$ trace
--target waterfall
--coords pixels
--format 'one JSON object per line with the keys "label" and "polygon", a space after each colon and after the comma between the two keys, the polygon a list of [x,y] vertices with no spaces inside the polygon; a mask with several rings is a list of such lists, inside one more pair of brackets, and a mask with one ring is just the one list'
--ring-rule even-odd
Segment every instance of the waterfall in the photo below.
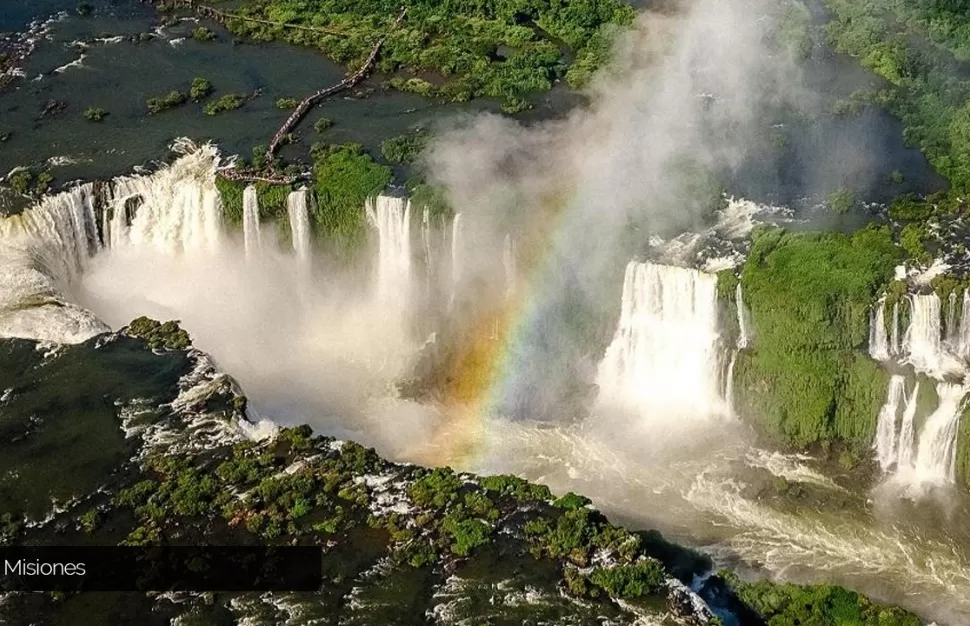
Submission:
{"label": "waterfall", "polygon": [[19,337],[40,340],[75,343],[110,330],[90,312],[74,304],[72,293],[89,259],[101,249],[94,206],[93,184],[84,184],[67,191],[45,198],[23,213],[0,219],[0,337]]}
{"label": "waterfall", "polygon": [[920,433],[914,469],[917,478],[922,482],[953,483],[955,478],[955,455],[959,420],[964,407],[964,398],[968,389],[962,384],[940,382],[936,388],[941,401],[938,407],[928,418]]}
{"label": "waterfall", "polygon": [[736,361],[738,354],[738,349],[732,352],[726,375],[724,396],[726,408],[729,415],[734,416],[736,415],[734,403],[734,395],[733,374]]}
{"label": "waterfall", "polygon": [[962,358],[966,360],[970,359],[970,291],[964,289],[958,335],[955,341],[957,354]]}
{"label": "waterfall", "polygon": [[951,347],[955,345],[956,338],[958,334],[958,329],[956,325],[956,303],[957,297],[955,292],[951,291],[948,298],[948,303],[946,321],[946,344]]}
{"label": "waterfall", "polygon": [[311,260],[311,238],[307,200],[308,194],[304,188],[290,193],[287,198],[287,208],[290,225],[292,245],[299,265],[304,270],[309,267]]}
{"label": "waterfall", "polygon": [[651,421],[660,419],[689,420],[706,417],[724,407],[719,392],[719,378],[716,283],[716,276],[695,270],[649,263],[630,262],[626,268],[618,327],[599,367],[597,378],[601,400],[638,412]]}
{"label": "waterfall", "polygon": [[750,341],[750,331],[743,300],[743,292],[740,280],[736,287],[735,294],[737,313],[737,317],[739,329],[739,336],[737,340],[737,347],[740,349],[748,348]]}
{"label": "waterfall", "polygon": [[897,420],[901,401],[904,395],[905,377],[898,375],[893,375],[890,380],[887,398],[880,411],[878,416],[876,438],[874,446],[877,460],[882,470],[887,471],[897,462],[899,454],[899,442],[897,438]]}
{"label": "waterfall", "polygon": [[425,258],[426,282],[426,289],[429,295],[431,292],[431,288],[433,272],[431,229],[430,209],[424,208],[422,215],[422,230],[421,232]]}
{"label": "waterfall", "polygon": [[914,423],[916,411],[918,407],[917,403],[920,385],[917,381],[911,393],[907,396],[897,443],[897,468],[907,468],[911,466],[913,462],[915,439],[915,428]]}
{"label": "waterfall", "polygon": [[899,304],[897,301],[893,306],[892,321],[890,341],[890,354],[894,355],[898,355],[900,352],[899,319]]}
{"label": "waterfall", "polygon": [[941,303],[936,293],[927,295],[910,295],[911,313],[911,318],[903,340],[903,350],[908,354],[908,361],[919,370],[930,372],[939,372],[942,352],[940,308]]}
{"label": "waterfall", "polygon": [[453,308],[456,301],[458,288],[462,278],[461,251],[463,243],[463,228],[462,213],[456,213],[453,219],[452,225],[451,248],[451,294],[449,308]]}
{"label": "waterfall", "polygon": [[243,228],[245,252],[248,259],[260,252],[261,244],[259,209],[257,191],[253,185],[249,185],[244,189],[243,198]]}
{"label": "waterfall", "polygon": [[[223,239],[221,202],[215,184],[215,170],[218,163],[218,152],[213,146],[207,145],[199,148],[193,146],[181,147],[185,152],[178,160],[150,175],[119,177],[112,182],[110,244],[113,249],[126,246],[151,247],[167,254],[202,251],[215,252],[221,248]],[[129,222],[129,204],[133,214]]]}
{"label": "waterfall", "polygon": [[410,204],[408,199],[385,196],[379,196],[366,203],[365,209],[368,221],[378,234],[377,293],[380,302],[396,307],[400,311],[406,310],[410,300],[411,249],[410,244]]}
{"label": "waterfall", "polygon": [[889,340],[885,324],[885,296],[876,303],[870,316],[870,328],[869,353],[874,359],[882,361],[890,359],[890,351]]}
{"label": "waterfall", "polygon": [[517,267],[515,247],[510,234],[506,234],[504,241],[503,254],[503,262],[505,278],[505,294],[506,298],[510,298],[514,295],[516,287],[516,277]]}

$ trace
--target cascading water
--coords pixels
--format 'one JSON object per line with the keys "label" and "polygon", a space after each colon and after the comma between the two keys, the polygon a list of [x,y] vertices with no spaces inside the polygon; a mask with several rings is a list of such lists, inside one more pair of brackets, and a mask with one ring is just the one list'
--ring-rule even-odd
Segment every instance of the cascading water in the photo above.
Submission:
{"label": "cascading water", "polygon": [[958,333],[955,342],[955,349],[958,355],[965,360],[970,360],[970,290],[964,290]]}
{"label": "cascading water", "polygon": [[746,313],[743,300],[743,290],[740,282],[738,282],[735,292],[735,296],[737,309],[737,315],[739,330],[739,335],[737,341],[737,347],[740,349],[748,348],[750,341],[750,331]]}
{"label": "cascading water", "polygon": [[913,471],[920,482],[953,483],[955,479],[955,455],[959,420],[965,404],[964,399],[968,391],[966,385],[942,382],[937,385],[937,392],[940,398],[940,405],[928,418],[920,434]]}
{"label": "cascading water", "polygon": [[96,225],[93,185],[86,184],[44,199],[33,208],[0,221],[0,337],[17,337],[71,343],[80,342],[109,329],[91,313],[73,303],[72,292],[90,257],[101,249]]}
{"label": "cascading water", "polygon": [[676,420],[704,418],[723,411],[724,403],[720,396],[719,381],[719,338],[717,324],[716,276],[691,269],[647,263],[631,262],[626,268],[622,298],[621,315],[616,333],[599,367],[597,378],[601,401],[637,412],[651,420],[669,419]]}
{"label": "cascading water", "polygon": [[909,295],[911,314],[911,319],[903,340],[903,349],[908,355],[907,360],[919,370],[930,372],[939,372],[942,352],[940,309],[940,300],[936,294],[922,295]]}
{"label": "cascading water", "polygon": [[510,298],[514,295],[516,287],[516,280],[517,266],[515,247],[511,234],[506,234],[504,241],[503,252],[503,264],[505,276],[505,292],[506,298]]}
{"label": "cascading water", "polygon": [[870,319],[869,353],[872,358],[882,361],[890,359],[890,352],[889,337],[886,329],[884,312],[885,308],[885,296],[876,303],[873,309]]}
{"label": "cascading water", "polygon": [[183,155],[173,163],[150,175],[116,178],[112,183],[110,246],[117,249],[125,246],[152,247],[161,252],[171,255],[183,252],[218,252],[223,246],[222,208],[214,176],[219,159],[215,147],[208,145],[199,148],[187,142],[177,142],[173,148]]}
{"label": "cascading water", "polygon": [[311,238],[307,200],[308,196],[307,190],[302,189],[289,193],[287,200],[287,208],[290,225],[292,243],[299,266],[305,270],[309,267],[311,260]]}
{"label": "cascading water", "polygon": [[245,251],[247,258],[251,258],[259,253],[261,246],[261,241],[258,198],[256,189],[253,185],[249,185],[244,189],[243,198],[243,228]]}
{"label": "cascading water", "polygon": [[890,340],[890,353],[897,356],[900,352],[899,317],[899,304],[897,301],[893,306],[891,331]]}
{"label": "cascading water", "polygon": [[378,234],[378,258],[376,283],[378,300],[385,305],[390,305],[401,311],[405,311],[410,301],[411,257],[410,234],[410,203],[407,199],[385,196],[380,196],[368,201],[365,208],[368,221]]}
{"label": "cascading water", "polygon": [[952,348],[955,344],[956,339],[958,335],[958,331],[956,317],[956,303],[957,297],[955,292],[950,292],[948,299],[948,303],[946,321],[946,342],[948,346]]}
{"label": "cascading water", "polygon": [[914,456],[915,440],[915,417],[918,406],[917,402],[920,386],[918,381],[913,389],[907,397],[903,414],[896,446],[897,446],[896,454],[897,468],[907,468],[912,465]]}
{"label": "cascading water", "polygon": [[463,217],[462,213],[458,213],[454,216],[452,224],[451,247],[451,292],[449,308],[453,308],[456,302],[458,290],[462,277],[461,252],[463,244]]}
{"label": "cascading water", "polygon": [[905,377],[898,375],[893,375],[890,380],[887,398],[879,413],[877,424],[876,440],[874,447],[876,451],[876,458],[883,471],[889,471],[891,467],[897,463],[899,452],[899,443],[897,425],[899,409],[905,392]]}
{"label": "cascading water", "polygon": [[421,233],[424,250],[425,259],[426,281],[426,289],[429,294],[431,290],[433,271],[433,263],[432,250],[430,209],[424,208],[422,215],[422,228]]}

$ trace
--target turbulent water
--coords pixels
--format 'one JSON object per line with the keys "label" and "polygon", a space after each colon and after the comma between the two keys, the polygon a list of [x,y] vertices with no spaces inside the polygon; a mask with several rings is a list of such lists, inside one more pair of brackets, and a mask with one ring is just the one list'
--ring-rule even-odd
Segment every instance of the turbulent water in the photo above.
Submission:
{"label": "turbulent water", "polygon": [[249,185],[244,189],[243,198],[243,230],[245,251],[247,258],[252,258],[260,253],[261,243],[260,220],[258,198],[256,189],[253,185]]}

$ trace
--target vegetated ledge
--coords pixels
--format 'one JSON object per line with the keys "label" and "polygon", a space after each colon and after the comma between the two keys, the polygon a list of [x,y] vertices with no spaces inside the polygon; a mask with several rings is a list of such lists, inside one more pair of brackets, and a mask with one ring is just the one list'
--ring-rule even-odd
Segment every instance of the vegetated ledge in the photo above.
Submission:
{"label": "vegetated ledge", "polygon": [[[47,375],[70,377],[74,367],[137,377],[117,387],[125,390],[141,381],[158,380],[156,388],[140,386],[135,396],[113,398],[114,422],[126,433],[126,459],[102,477],[99,488],[75,494],[40,521],[29,521],[16,503],[0,522],[0,545],[255,545],[319,545],[326,578],[320,591],[311,593],[6,594],[0,602],[0,620],[18,623],[70,617],[79,623],[211,624],[238,622],[275,624],[299,616],[300,622],[377,624],[475,621],[489,624],[555,623],[641,623],[648,615],[665,624],[720,624],[718,617],[683,583],[711,568],[706,558],[663,541],[656,533],[633,533],[611,524],[580,495],[553,496],[548,488],[511,476],[486,477],[388,462],[359,444],[313,435],[309,426],[284,429],[258,441],[238,385],[201,352],[185,345],[178,327],[141,318],[122,332],[98,336],[81,345],[38,350],[34,342],[0,339],[0,371],[18,370],[4,394],[1,423],[35,392],[24,378],[42,366]],[[746,598],[769,619],[808,612],[824,624],[837,624],[847,607],[858,606],[859,624],[911,626],[921,622],[899,609],[874,606],[857,594],[837,587],[778,586],[763,582],[749,586],[728,575],[707,580],[743,624],[767,623],[741,601]],[[0,501],[15,496],[37,466],[56,462],[37,453],[26,458],[11,484],[0,485]],[[37,438],[59,435],[43,423],[2,444],[4,456]],[[87,386],[64,386],[58,404],[75,407],[74,394],[90,394]],[[137,373],[122,367],[134,358],[140,366]],[[65,471],[54,479],[70,480]]]}

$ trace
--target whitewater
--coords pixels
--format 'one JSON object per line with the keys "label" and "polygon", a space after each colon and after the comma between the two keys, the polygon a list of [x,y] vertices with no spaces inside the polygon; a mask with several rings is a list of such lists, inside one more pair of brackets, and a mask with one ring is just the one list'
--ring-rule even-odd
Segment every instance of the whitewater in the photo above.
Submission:
{"label": "whitewater", "polygon": [[[448,407],[401,398],[394,386],[429,339],[413,339],[409,322],[418,308],[417,287],[439,277],[442,306],[462,316],[461,291],[477,289],[466,261],[472,224],[459,216],[437,228],[426,214],[415,215],[408,199],[381,196],[360,207],[373,244],[370,280],[343,276],[313,253],[306,191],[293,191],[287,202],[290,241],[274,246],[272,226],[261,219],[258,194],[244,191],[242,232],[228,228],[214,181],[221,160],[214,148],[183,146],[180,158],[152,174],[115,179],[102,191],[85,184],[43,200],[30,210],[0,223],[0,336],[60,342],[80,342],[143,315],[180,320],[197,344],[240,381],[258,414],[284,424],[309,423],[326,434],[359,440],[396,459],[428,459],[427,444],[449,419]],[[557,491],[588,493],[597,505],[623,523],[642,528],[657,528],[676,540],[702,548],[717,561],[764,575],[800,581],[838,581],[885,601],[901,603],[947,625],[970,621],[970,538],[960,523],[899,500],[856,501],[838,511],[776,505],[750,494],[743,477],[754,471],[841,495],[843,490],[811,466],[813,460],[755,448],[750,431],[732,410],[732,373],[738,351],[757,348],[739,286],[734,311],[718,307],[715,274],[691,268],[636,260],[616,276],[622,283],[615,334],[598,359],[594,376],[602,392],[587,418],[578,424],[540,423],[489,414],[462,423],[463,436],[480,443],[473,455],[456,455],[448,442],[434,455],[438,462],[480,472],[510,472],[544,482]],[[913,464],[944,484],[953,461],[946,451],[964,394],[959,384],[939,381],[941,402],[931,416],[906,416],[916,392],[894,378],[880,419],[878,461],[886,469]],[[923,311],[901,339],[899,351],[928,369],[952,369],[947,351],[959,352],[960,331],[938,345],[933,339],[934,302],[913,300]],[[511,300],[526,285],[517,274],[519,245],[503,232],[494,246],[498,300]],[[875,337],[878,356],[892,355],[893,329]],[[737,320],[741,337],[730,343],[722,329],[727,315]],[[412,245],[411,219],[421,223],[420,245]]]}

